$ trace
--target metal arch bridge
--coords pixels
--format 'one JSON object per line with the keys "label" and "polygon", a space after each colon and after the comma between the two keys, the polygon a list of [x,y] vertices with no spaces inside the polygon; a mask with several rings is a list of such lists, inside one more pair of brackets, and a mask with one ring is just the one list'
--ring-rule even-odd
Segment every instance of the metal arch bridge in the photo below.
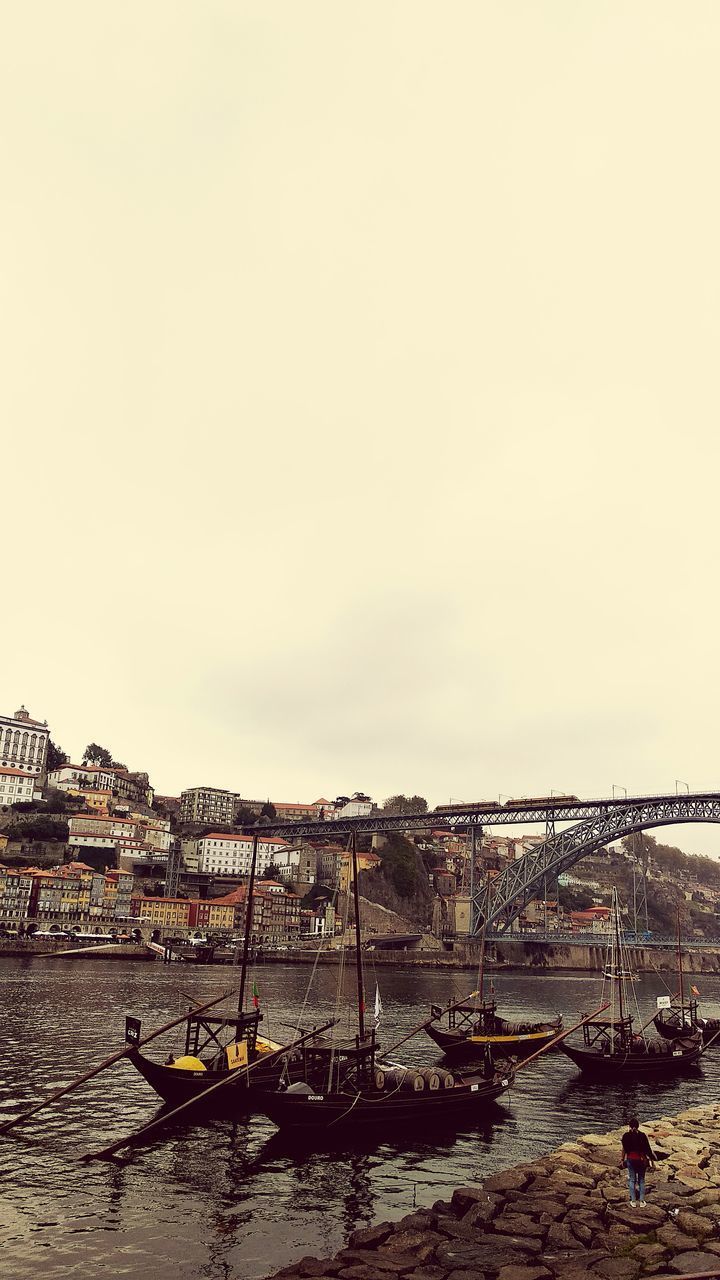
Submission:
{"label": "metal arch bridge", "polygon": [[[483,910],[487,907],[487,925],[503,933],[521,913],[549,875],[557,876],[587,855],[628,834],[660,826],[698,822],[720,822],[720,791],[696,793],[666,794],[585,800],[564,797],[512,801],[504,805],[492,802],[442,809],[424,813],[393,815],[378,813],[362,817],[300,823],[270,822],[256,828],[259,836],[278,835],[294,841],[301,837],[326,841],[363,833],[407,832],[437,826],[471,832],[473,849],[471,863],[474,869],[476,841],[486,827],[501,825],[546,825],[546,840],[493,878],[489,903],[483,903],[484,891],[472,885],[473,931],[477,933]],[[555,823],[574,823],[556,835]]]}
{"label": "metal arch bridge", "polygon": [[720,793],[708,793],[701,795],[687,794],[636,800],[609,807],[606,812],[586,819],[557,834],[550,834],[542,844],[510,865],[493,879],[487,912],[486,927],[495,925],[498,932],[505,932],[536,894],[548,875],[556,876],[571,867],[585,856],[629,834],[660,826],[698,822],[720,822]]}

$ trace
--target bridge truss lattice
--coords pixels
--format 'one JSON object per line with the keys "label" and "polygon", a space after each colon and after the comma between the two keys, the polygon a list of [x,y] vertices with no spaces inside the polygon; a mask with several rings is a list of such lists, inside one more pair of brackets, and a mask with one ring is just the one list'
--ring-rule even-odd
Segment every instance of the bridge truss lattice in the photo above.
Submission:
{"label": "bridge truss lattice", "polygon": [[[720,822],[720,795],[682,795],[619,804],[546,838],[544,842],[510,865],[493,879],[488,902],[486,927],[504,933],[522,912],[548,878],[555,877],[569,869],[584,857],[627,835],[660,826],[698,822]],[[481,895],[475,894],[473,904],[477,930],[482,919]]]}

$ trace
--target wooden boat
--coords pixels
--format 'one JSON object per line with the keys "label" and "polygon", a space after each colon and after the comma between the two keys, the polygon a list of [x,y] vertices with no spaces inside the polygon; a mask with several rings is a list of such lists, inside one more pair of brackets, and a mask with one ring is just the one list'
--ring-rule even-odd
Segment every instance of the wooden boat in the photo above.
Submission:
{"label": "wooden boat", "polygon": [[702,1036],[704,1044],[718,1043],[720,1038],[720,1019],[700,1017],[697,998],[679,1003],[673,1003],[669,1008],[659,1010],[653,1020],[658,1033],[663,1037],[671,1041],[684,1038],[699,1031]]}
{"label": "wooden boat", "polygon": [[[245,1011],[244,1006],[251,928],[252,897],[256,870],[258,837],[254,836],[248,887],[244,939],[237,1013],[232,1017],[208,1016],[205,1012],[191,1013],[187,1018],[184,1051],[177,1059],[171,1055],[161,1063],[140,1052],[141,1023],[136,1017],[126,1017],[125,1039],[130,1048],[129,1061],[164,1101],[179,1106],[196,1100],[214,1111],[233,1116],[250,1109],[253,1095],[262,1087],[277,1086],[282,1078],[291,1079],[297,1061],[292,1052],[282,1053],[284,1046],[259,1036],[258,1028],[262,1018],[255,996],[253,1010]],[[212,1091],[206,1100],[204,1096],[212,1086],[227,1080],[227,1087]],[[227,1078],[230,1072],[234,1077],[232,1081]]]}
{"label": "wooden boat", "polygon": [[550,1043],[563,1028],[562,1018],[558,1016],[554,1021],[538,1022],[512,1022],[498,1015],[496,1000],[487,999],[477,1004],[469,1002],[452,1006],[447,1012],[447,1024],[444,1028],[438,1023],[443,1011],[438,1005],[431,1006],[431,1020],[426,1026],[427,1033],[447,1057],[458,1057],[488,1050],[496,1057],[523,1057]]}
{"label": "wooden boat", "polygon": [[352,836],[353,889],[355,912],[358,1035],[351,1041],[331,1037],[324,1041],[317,1038],[303,1046],[304,1078],[282,1089],[261,1091],[255,1105],[277,1125],[312,1132],[328,1131],[359,1132],[369,1125],[422,1124],[476,1117],[491,1105],[512,1083],[514,1072],[512,1066],[500,1071],[487,1051],[482,1070],[465,1076],[442,1068],[415,1069],[380,1058],[373,1030],[366,1032],[364,987],[357,878],[356,841]]}
{"label": "wooden boat", "polygon": [[583,1047],[578,1047],[562,1041],[560,1048],[582,1071],[607,1080],[623,1078],[644,1079],[671,1077],[696,1064],[702,1051],[702,1040],[698,1033],[675,1041],[647,1039],[642,1033],[633,1033],[631,1016],[616,1020],[602,1019],[587,1023],[583,1029]]}
{"label": "wooden boat", "polygon": [[[184,1053],[175,1059],[171,1056],[161,1063],[135,1049],[128,1054],[129,1061],[164,1101],[176,1106],[194,1100],[231,1071],[236,1079],[208,1100],[208,1105],[233,1114],[250,1108],[253,1094],[259,1088],[278,1084],[283,1073],[290,1073],[293,1063],[275,1056],[264,1066],[263,1059],[275,1054],[284,1047],[258,1035],[258,1027],[263,1015],[258,1010],[229,1018],[201,1014],[192,1016],[187,1020]],[[126,1018],[126,1041],[131,1045],[140,1038],[140,1021],[134,1018]],[[257,1063],[250,1075],[247,1067]]]}
{"label": "wooden boat", "polygon": [[[371,1125],[430,1124],[461,1118],[470,1121],[483,1114],[512,1083],[512,1067],[504,1072],[497,1070],[488,1055],[484,1071],[463,1075],[440,1068],[415,1069],[383,1063],[377,1055],[374,1034],[362,1041],[358,1037],[353,1044],[314,1040],[307,1048],[308,1073],[304,1081],[291,1084],[283,1090],[262,1092],[256,1104],[278,1127],[320,1131],[334,1130],[359,1132]],[[320,1083],[324,1070],[325,1084]]]}
{"label": "wooden boat", "polygon": [[[454,1002],[444,1010],[436,1005],[431,1006],[431,1017],[425,1025],[425,1030],[446,1056],[457,1058],[488,1051],[496,1058],[524,1058],[547,1045],[562,1031],[563,1024],[560,1015],[554,1021],[512,1022],[498,1015],[491,979],[489,999],[484,996],[486,929],[489,901],[490,885],[489,878],[486,887],[484,915],[481,939],[478,988],[466,1002]],[[447,1014],[447,1024],[442,1026],[440,1019]]]}
{"label": "wooden boat", "polygon": [[720,1036],[720,1018],[704,1018],[699,1015],[698,994],[697,988],[690,986],[691,998],[685,999],[681,942],[680,913],[678,907],[677,920],[677,946],[679,993],[678,997],[659,997],[658,1002],[658,1011],[653,1021],[658,1033],[667,1040],[675,1041],[700,1032],[704,1044],[718,1043]]}
{"label": "wooden boat", "polygon": [[564,1040],[559,1047],[583,1072],[605,1080],[670,1078],[698,1063],[703,1046],[700,1032],[686,1034],[674,1041],[649,1039],[645,1034],[645,1025],[635,1032],[633,1015],[629,1013],[626,984],[632,981],[626,950],[621,941],[619,902],[614,888],[611,932],[608,959],[603,977],[603,993],[607,982],[611,983],[610,1016],[590,1020],[583,1025],[583,1046],[575,1046]]}

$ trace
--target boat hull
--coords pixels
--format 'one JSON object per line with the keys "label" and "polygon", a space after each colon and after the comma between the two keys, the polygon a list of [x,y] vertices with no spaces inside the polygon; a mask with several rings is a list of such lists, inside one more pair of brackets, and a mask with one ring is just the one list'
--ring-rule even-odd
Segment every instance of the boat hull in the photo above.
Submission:
{"label": "boat hull", "polygon": [[670,1078],[697,1064],[702,1050],[702,1043],[683,1046],[665,1054],[632,1053],[609,1055],[589,1049],[576,1048],[563,1041],[559,1047],[582,1071],[596,1077],[611,1080],[620,1078],[637,1080]]}
{"label": "boat hull", "polygon": [[461,1030],[445,1029],[430,1024],[426,1028],[427,1033],[447,1057],[457,1057],[483,1054],[488,1049],[494,1057],[526,1057],[549,1044],[560,1032],[562,1024],[542,1024],[533,1032],[514,1034],[464,1034]]}
{"label": "boat hull", "polygon": [[[197,1100],[212,1085],[228,1078],[228,1071],[223,1072],[186,1070],[155,1062],[138,1051],[127,1056],[129,1061],[157,1094],[166,1102],[176,1106]],[[266,1065],[260,1064],[252,1070],[250,1075],[240,1067],[232,1073],[233,1078],[220,1089],[215,1090],[207,1099],[201,1099],[198,1104],[230,1114],[239,1114],[254,1109],[254,1102],[259,1090],[271,1088],[279,1082],[282,1067],[275,1061]]]}
{"label": "boat hull", "polygon": [[711,1042],[720,1043],[720,1019],[699,1019],[688,1026],[687,1024],[683,1027],[666,1022],[660,1012],[653,1020],[656,1029],[661,1036],[668,1040],[675,1040],[687,1037],[695,1032],[701,1032],[705,1045]]}
{"label": "boat hull", "polygon": [[311,1095],[290,1092],[263,1092],[258,1099],[257,1108],[269,1117],[278,1127],[308,1130],[363,1130],[369,1125],[394,1125],[441,1122],[447,1118],[465,1117],[471,1119],[489,1108],[511,1085],[512,1076],[490,1081],[469,1079],[448,1089],[416,1093],[397,1090],[390,1093],[373,1090],[354,1095],[350,1093],[332,1093]]}

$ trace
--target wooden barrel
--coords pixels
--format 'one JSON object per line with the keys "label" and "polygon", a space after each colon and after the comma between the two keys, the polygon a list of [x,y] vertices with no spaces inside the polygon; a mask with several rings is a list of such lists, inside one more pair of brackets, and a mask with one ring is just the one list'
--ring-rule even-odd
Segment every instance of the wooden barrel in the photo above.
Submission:
{"label": "wooden barrel", "polygon": [[376,1068],[374,1074],[374,1083],[376,1089],[381,1090],[385,1087],[386,1079],[386,1074],[384,1070],[380,1068]]}
{"label": "wooden barrel", "polygon": [[411,1068],[396,1067],[385,1070],[384,1088],[399,1089],[416,1092],[424,1091],[425,1085],[425,1080],[420,1072]]}
{"label": "wooden barrel", "polygon": [[438,1091],[440,1088],[440,1080],[437,1071],[433,1068],[423,1068],[418,1070],[425,1083],[426,1088],[432,1091]]}
{"label": "wooden barrel", "polygon": [[434,1068],[434,1073],[438,1076],[440,1088],[448,1089],[454,1087],[455,1079],[453,1073],[449,1070],[439,1067]]}

